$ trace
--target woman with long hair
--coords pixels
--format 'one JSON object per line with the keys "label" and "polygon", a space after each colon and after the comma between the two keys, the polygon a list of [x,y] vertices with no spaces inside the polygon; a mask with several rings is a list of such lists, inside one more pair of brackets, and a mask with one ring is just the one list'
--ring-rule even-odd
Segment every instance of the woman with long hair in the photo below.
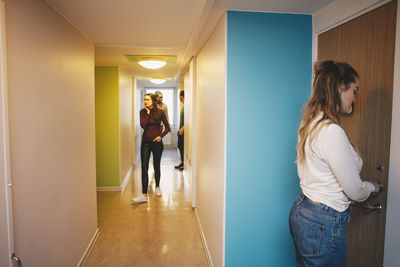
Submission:
{"label": "woman with long hair", "polygon": [[[148,171],[150,156],[153,152],[153,163],[155,175],[156,187],[156,196],[161,196],[160,183],[160,176],[161,178],[160,167],[161,157],[164,147],[161,139],[170,131],[170,127],[164,111],[158,108],[156,98],[154,94],[146,94],[144,97],[144,108],[140,110],[140,126],[144,129],[142,137],[141,148],[142,185],[142,192],[144,194],[131,200],[136,204],[148,202],[147,190],[148,188]],[[161,120],[165,127],[164,131],[162,133],[160,126]]]}
{"label": "woman with long hair", "polygon": [[301,192],[292,206],[289,218],[289,224],[296,251],[296,261],[299,266],[346,266],[347,249],[346,240],[346,230],[349,220],[349,206],[352,201],[362,202],[368,198],[371,193],[379,192],[379,185],[375,182],[362,181],[359,174],[362,166],[362,160],[357,148],[350,142],[344,130],[340,125],[340,118],[344,115],[348,115],[352,113],[356,95],[359,89],[359,75],[349,64],[327,60],[318,62],[314,66],[314,78],[312,95],[305,107],[302,120],[298,130],[297,157],[296,163],[300,182]]}

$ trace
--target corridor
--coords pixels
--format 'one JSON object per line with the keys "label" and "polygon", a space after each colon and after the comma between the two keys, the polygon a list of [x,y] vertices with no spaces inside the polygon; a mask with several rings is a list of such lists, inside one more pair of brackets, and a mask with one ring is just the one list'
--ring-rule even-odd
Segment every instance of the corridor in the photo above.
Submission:
{"label": "corridor", "polygon": [[[400,239],[400,147],[400,37],[400,0],[301,0],[295,1],[273,0],[114,1],[102,0],[2,0],[0,7],[0,266],[14,267],[18,260],[29,267],[140,266],[213,266],[217,267],[266,266],[296,267],[296,257],[288,222],[291,207],[300,190],[296,161],[297,134],[304,105],[311,93],[314,61],[329,59],[347,62],[360,72],[360,89],[354,115],[345,119],[352,137],[365,157],[361,177],[375,179],[384,185],[384,193],[369,203],[382,205],[382,213],[352,215],[351,223],[354,230],[347,233],[358,253],[349,248],[349,255],[362,262],[351,266],[398,266]],[[178,92],[184,90],[185,161],[187,176],[173,168],[179,162],[176,150],[165,150],[161,164],[161,197],[155,197],[155,181],[151,178],[149,203],[134,206],[131,201],[141,190],[141,167],[137,158],[141,143],[140,111],[143,107],[145,92],[161,91],[169,112],[173,146],[180,117]],[[141,63],[154,61],[162,63],[163,67],[154,69]],[[196,201],[195,213],[191,206],[191,187]],[[154,176],[151,164],[148,176]]]}
{"label": "corridor", "polygon": [[169,149],[164,151],[161,163],[161,182],[160,186],[163,194],[160,198],[155,196],[155,190],[154,171],[150,162],[149,175],[150,179],[149,188],[149,202],[137,205],[132,205],[131,198],[139,193],[141,186],[141,169],[139,160],[128,184],[122,192],[97,192],[98,214],[98,226],[100,230],[100,234],[85,265],[86,267],[115,266],[121,267],[128,266],[208,266],[201,239],[191,205],[189,181],[183,173],[174,169],[174,165],[179,161],[176,150]]}

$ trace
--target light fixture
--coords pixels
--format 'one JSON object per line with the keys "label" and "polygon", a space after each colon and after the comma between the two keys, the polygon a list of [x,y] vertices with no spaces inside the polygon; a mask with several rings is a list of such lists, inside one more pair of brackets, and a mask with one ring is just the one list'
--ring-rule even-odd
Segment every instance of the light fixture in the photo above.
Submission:
{"label": "light fixture", "polygon": [[128,60],[133,63],[137,63],[146,68],[151,69],[158,69],[163,67],[167,64],[176,64],[177,60],[177,56],[175,55],[125,55]]}
{"label": "light fixture", "polygon": [[166,82],[167,80],[167,78],[161,77],[153,77],[149,79],[152,83],[157,84],[162,84]]}
{"label": "light fixture", "polygon": [[167,62],[158,60],[142,60],[137,63],[144,67],[150,69],[157,69],[161,68],[167,64]]}

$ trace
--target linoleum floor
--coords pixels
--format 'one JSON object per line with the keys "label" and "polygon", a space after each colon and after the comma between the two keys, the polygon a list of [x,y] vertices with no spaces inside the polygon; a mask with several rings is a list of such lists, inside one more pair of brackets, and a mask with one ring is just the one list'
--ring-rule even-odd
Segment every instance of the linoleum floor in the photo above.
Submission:
{"label": "linoleum floor", "polygon": [[120,192],[97,192],[98,212],[98,226],[100,230],[100,234],[86,262],[85,267],[103,267],[162,266],[195,266],[204,267],[208,266],[200,235],[191,205],[191,187],[186,175],[182,172],[173,168],[179,162],[177,151],[173,149],[166,149],[163,154],[161,164],[161,180],[160,187],[163,194],[160,198],[155,196],[155,186],[153,166],[151,161],[149,169],[149,203],[133,205],[131,199],[141,193],[141,169],[140,164],[132,171],[131,178],[124,191]]}

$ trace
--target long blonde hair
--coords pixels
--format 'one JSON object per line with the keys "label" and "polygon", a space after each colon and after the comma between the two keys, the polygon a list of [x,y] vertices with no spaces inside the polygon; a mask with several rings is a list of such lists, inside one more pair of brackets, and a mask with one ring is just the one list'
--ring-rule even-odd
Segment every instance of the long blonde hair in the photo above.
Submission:
{"label": "long blonde hair", "polygon": [[[330,60],[327,60],[314,63],[314,77],[312,94],[305,106],[301,123],[298,130],[297,157],[296,163],[303,163],[305,159],[305,147],[308,136],[309,138],[309,146],[321,128],[321,123],[326,124],[336,123],[340,125],[340,115],[341,100],[339,91],[339,87],[344,85],[346,91],[350,88],[350,84],[355,82],[359,75],[348,63],[335,62]],[[314,124],[314,122],[320,115],[321,117]]]}

